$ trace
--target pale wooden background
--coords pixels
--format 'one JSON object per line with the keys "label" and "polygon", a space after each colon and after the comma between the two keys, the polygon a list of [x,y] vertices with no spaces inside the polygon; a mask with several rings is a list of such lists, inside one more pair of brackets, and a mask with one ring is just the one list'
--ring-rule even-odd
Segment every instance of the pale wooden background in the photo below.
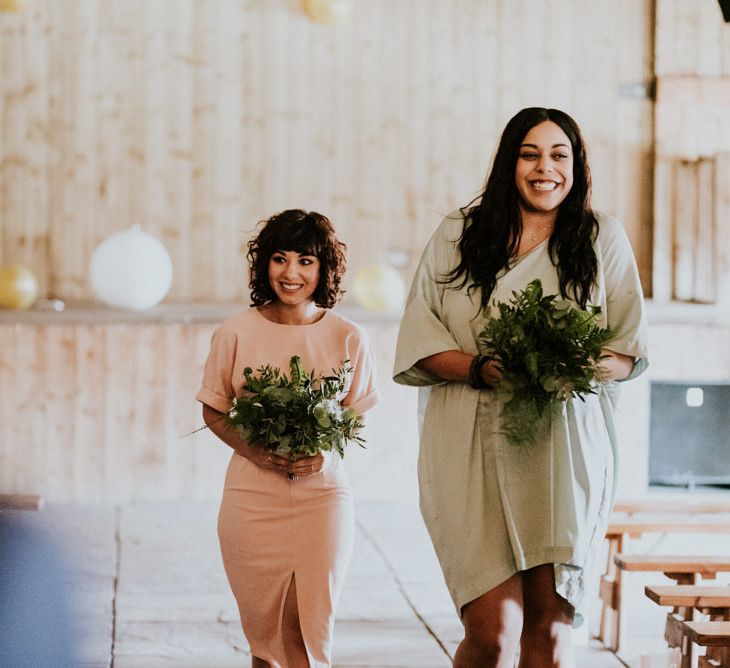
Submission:
{"label": "pale wooden background", "polygon": [[[727,182],[721,177],[730,147],[727,97],[717,95],[730,78],[730,30],[714,1],[656,0],[354,0],[349,19],[332,27],[307,20],[295,0],[126,0],[33,0],[22,14],[0,14],[0,263],[30,264],[47,290],[71,301],[91,299],[86,276],[91,250],[107,234],[137,221],[164,240],[174,259],[175,279],[169,300],[184,304],[172,319],[154,311],[142,323],[102,314],[83,319],[74,311],[33,321],[30,314],[0,313],[0,491],[40,492],[52,499],[206,498],[218,495],[227,452],[206,433],[180,440],[178,436],[201,424],[195,394],[215,318],[186,324],[187,302],[244,300],[246,283],[239,249],[258,219],[296,205],[327,212],[350,247],[352,271],[397,249],[408,253],[410,270],[441,215],[469,200],[480,187],[500,130],[513,112],[526,105],[554,105],[571,113],[581,125],[591,148],[597,206],[622,220],[633,243],[647,290],[653,281],[658,300],[696,299],[695,286],[714,286],[716,300],[727,263]],[[376,345],[385,400],[370,417],[370,451],[353,458],[355,484],[366,499],[410,494],[416,449],[414,392],[389,382],[396,322],[362,317]],[[699,375],[730,380],[726,346],[730,327],[715,311],[690,303],[691,311],[659,313],[652,343],[658,363],[649,372],[662,379]],[[626,389],[621,478],[634,493],[646,482],[649,377]],[[659,94],[656,104],[644,92],[656,75]],[[691,341],[703,341],[701,364],[692,358]],[[699,199],[690,194],[709,187],[710,195]]]}
{"label": "pale wooden background", "polygon": [[721,22],[719,6],[711,2],[683,2],[679,0],[660,0],[657,4],[656,58],[657,91],[655,111],[655,192],[653,297],[661,301],[675,300],[730,305],[730,145],[730,25]]}
{"label": "pale wooden background", "polygon": [[594,1],[576,0],[354,0],[349,18],[331,27],[308,20],[295,0],[32,0],[23,13],[0,15],[0,149],[2,172],[0,183],[0,262],[21,261],[33,268],[46,289],[70,301],[92,298],[87,278],[91,250],[109,233],[137,222],[161,238],[172,254],[175,276],[170,301],[227,301],[245,296],[239,248],[257,221],[283,208],[300,207],[326,212],[350,246],[351,267],[384,259],[389,248],[407,251],[412,269],[428,236],[444,214],[469,201],[480,188],[499,135],[508,118],[525,105],[556,106],[569,112],[581,124],[591,149],[597,206],[624,221],[648,281],[651,258],[646,232],[651,226],[652,103],[640,91],[652,76],[652,2],[645,0]]}

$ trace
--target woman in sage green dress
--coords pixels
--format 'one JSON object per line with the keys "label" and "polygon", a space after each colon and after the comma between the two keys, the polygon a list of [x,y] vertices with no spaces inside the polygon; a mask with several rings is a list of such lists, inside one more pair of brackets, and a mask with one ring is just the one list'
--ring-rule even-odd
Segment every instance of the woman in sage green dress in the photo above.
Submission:
{"label": "woman in sage green dress", "polygon": [[[413,282],[399,334],[394,373],[395,382],[421,387],[421,441],[418,467],[421,509],[455,605],[465,626],[465,636],[456,653],[455,667],[512,667],[519,650],[521,667],[566,666],[571,663],[570,626],[580,619],[585,589],[608,523],[615,486],[616,444],[613,416],[619,382],[638,376],[647,366],[647,337],[643,300],[637,269],[627,237],[619,221],[591,209],[591,181],[585,146],[578,126],[566,113],[554,109],[530,108],[521,111],[506,125],[483,192],[474,202],[446,217],[428,242]],[[602,308],[601,325],[613,331],[598,369],[604,384],[584,402],[568,400],[536,443],[528,447],[511,446],[500,432],[500,406],[494,390],[501,378],[500,362],[480,356],[478,338],[484,326],[484,315],[498,315],[494,302],[505,302],[538,277],[546,294],[559,294],[579,306],[596,305]]]}

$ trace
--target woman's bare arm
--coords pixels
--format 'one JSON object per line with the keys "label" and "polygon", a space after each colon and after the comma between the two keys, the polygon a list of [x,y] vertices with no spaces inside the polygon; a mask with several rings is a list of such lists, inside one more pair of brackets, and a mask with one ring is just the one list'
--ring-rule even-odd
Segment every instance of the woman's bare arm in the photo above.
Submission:
{"label": "woman's bare arm", "polygon": [[321,452],[309,457],[301,457],[293,459],[279,456],[268,450],[251,444],[247,440],[240,437],[235,430],[228,427],[225,422],[223,414],[207,405],[203,405],[203,420],[208,427],[216,436],[239,454],[243,456],[261,468],[273,470],[286,474],[290,473],[300,477],[311,475],[320,472],[324,466],[324,457]]}
{"label": "woman's bare arm", "polygon": [[[416,363],[417,367],[447,381],[457,381],[469,383],[469,377],[470,365],[474,356],[457,350],[450,350],[426,357]],[[498,384],[502,377],[501,365],[495,360],[490,360],[481,367],[481,376],[487,386],[493,388]]]}
{"label": "woman's bare arm", "polygon": [[208,427],[217,437],[240,455],[245,457],[261,468],[275,470],[284,473],[288,472],[287,467],[290,462],[286,458],[280,457],[259,447],[253,446],[246,440],[240,437],[234,429],[229,428],[224,419],[224,414],[204,404],[203,409],[203,420]]}

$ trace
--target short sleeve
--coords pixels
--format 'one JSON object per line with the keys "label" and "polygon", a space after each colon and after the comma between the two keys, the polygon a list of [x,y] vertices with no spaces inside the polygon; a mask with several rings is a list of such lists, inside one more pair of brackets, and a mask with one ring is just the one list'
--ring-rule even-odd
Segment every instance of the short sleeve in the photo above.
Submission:
{"label": "short sleeve", "polygon": [[633,371],[626,380],[634,378],[644,371],[648,365],[648,329],[644,301],[638,271],[630,243],[623,228],[618,221],[604,218],[601,222],[600,238],[606,295],[606,310],[607,326],[613,333],[613,337],[605,346],[615,352],[634,357],[635,363]]}
{"label": "short sleeve", "polygon": [[205,364],[201,386],[196,395],[197,400],[220,412],[228,411],[235,396],[232,383],[233,368],[235,359],[236,347],[236,335],[232,330],[224,327],[219,327],[212,335],[210,351]]}
{"label": "short sleeve", "polygon": [[393,378],[396,383],[417,386],[434,385],[444,381],[414,365],[422,359],[441,352],[461,349],[456,340],[443,320],[442,314],[443,294],[445,289],[444,278],[453,267],[458,248],[457,244],[463,227],[462,216],[457,212],[446,217],[427,244],[415,273],[398,333]]}
{"label": "short sleeve", "polygon": [[348,337],[348,348],[354,351],[350,358],[350,365],[353,369],[347,394],[342,401],[342,405],[356,410],[358,414],[363,414],[370,409],[378,402],[380,397],[377,385],[375,357],[371,342],[364,331],[359,329]]}

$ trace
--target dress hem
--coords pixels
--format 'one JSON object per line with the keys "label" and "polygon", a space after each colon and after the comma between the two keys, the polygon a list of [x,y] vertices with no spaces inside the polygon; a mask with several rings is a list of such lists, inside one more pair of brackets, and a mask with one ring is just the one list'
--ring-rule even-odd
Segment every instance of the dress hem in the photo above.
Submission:
{"label": "dress hem", "polygon": [[[544,564],[561,565],[583,570],[583,567],[574,563],[575,551],[571,548],[560,547],[530,553],[526,559],[524,568],[507,568],[502,570],[499,575],[495,577],[494,572],[490,573],[490,577],[485,577],[476,585],[464,590],[462,594],[450,590],[452,600],[460,617],[463,607],[501,584],[516,574]],[[556,582],[556,592],[576,608],[574,603],[560,591]]]}

